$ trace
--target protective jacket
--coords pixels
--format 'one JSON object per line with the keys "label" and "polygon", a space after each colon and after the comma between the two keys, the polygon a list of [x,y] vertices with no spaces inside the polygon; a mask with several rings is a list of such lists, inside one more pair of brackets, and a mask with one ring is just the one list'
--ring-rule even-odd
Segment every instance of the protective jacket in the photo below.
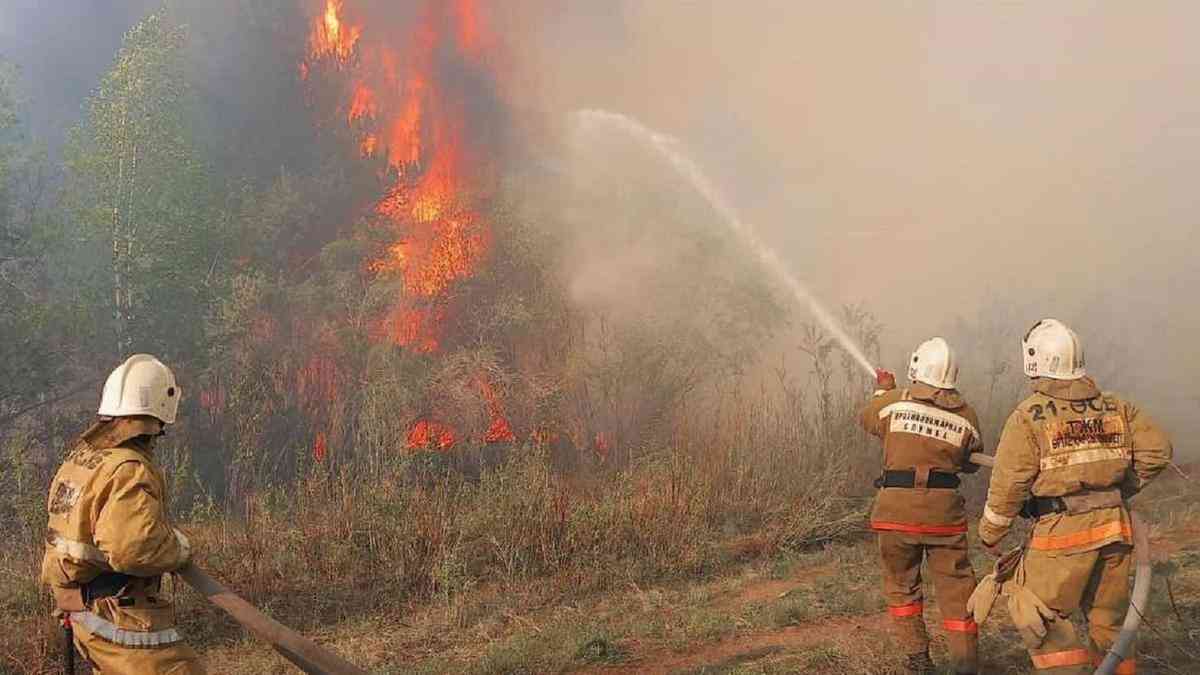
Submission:
{"label": "protective jacket", "polygon": [[877,496],[871,516],[872,530],[939,535],[966,533],[967,526],[963,499],[954,487],[931,487],[938,484],[936,474],[974,473],[979,468],[967,460],[970,453],[982,449],[977,415],[956,390],[939,389],[915,382],[906,389],[879,390],[862,414],[862,424],[868,432],[881,438],[883,445],[883,467],[885,472],[913,472],[913,487],[882,487]]}
{"label": "protective jacket", "polygon": [[982,542],[992,545],[1002,539],[1031,497],[1052,498],[1039,501],[1054,508],[1037,519],[1029,548],[1052,555],[1069,554],[1098,549],[1113,542],[1131,543],[1130,520],[1123,501],[1137,493],[1166,467],[1173,454],[1169,438],[1146,414],[1114,394],[1101,392],[1091,378],[1072,380],[1034,379],[1034,393],[1019,405],[1007,421],[997,447],[995,465],[979,533]]}
{"label": "protective jacket", "polygon": [[[1071,380],[1033,379],[1034,393],[1019,405],[1007,421],[997,448],[995,466],[979,531],[982,542],[993,546],[1005,536],[1018,513],[1036,519],[1030,541],[1021,555],[1015,581],[1023,593],[1010,596],[1010,613],[1027,646],[1035,669],[1065,675],[1089,674],[1116,639],[1129,601],[1131,526],[1124,500],[1138,492],[1164,469],[1172,457],[1172,446],[1166,435],[1145,413],[1112,393],[1102,393],[1090,377]],[[1086,613],[1090,644],[1084,645],[1070,616],[1079,609]],[[1136,658],[1130,653],[1115,671],[1120,675],[1136,673]]]}
{"label": "protective jacket", "polygon": [[55,598],[58,613],[66,615],[74,628],[76,648],[102,672],[155,673],[201,673],[194,652],[185,646],[174,626],[174,608],[160,597],[161,576],[186,564],[191,554],[186,538],[171,526],[165,506],[165,480],[151,458],[149,445],[141,439],[155,423],[137,418],[121,418],[96,424],[85,433],[61,466],[50,486],[48,503],[49,519],[41,576]]}

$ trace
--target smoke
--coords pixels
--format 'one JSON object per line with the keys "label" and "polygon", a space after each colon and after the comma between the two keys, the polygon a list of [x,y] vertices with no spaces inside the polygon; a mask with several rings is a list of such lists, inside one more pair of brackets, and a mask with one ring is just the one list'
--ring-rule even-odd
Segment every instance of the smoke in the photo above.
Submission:
{"label": "smoke", "polygon": [[37,0],[0,0],[0,57],[16,64],[21,69],[30,107],[30,122],[34,134],[55,148],[59,147],[64,129],[77,121],[84,100],[111,63],[125,31],[145,13],[160,3],[156,0],[98,0],[86,2],[41,2]]}
{"label": "smoke", "polygon": [[634,137],[652,148],[673,166],[707,202],[715,212],[760,262],[764,271],[775,276],[777,283],[781,283],[797,302],[813,314],[817,320],[859,364],[870,377],[874,374],[874,369],[861,349],[842,328],[829,312],[784,266],[774,251],[762,243],[751,226],[741,220],[698,166],[679,149],[676,141],[646,128],[630,118],[610,112],[590,110],[577,112],[577,119],[581,128],[596,125],[603,125]]}
{"label": "smoke", "polygon": [[[1022,393],[1017,339],[1036,319],[1054,315],[1075,327],[1087,344],[1089,365],[1103,386],[1133,398],[1166,424],[1186,453],[1185,439],[1200,430],[1200,394],[1194,393],[1200,357],[1191,346],[1200,330],[1195,294],[1200,285],[1196,192],[1190,181],[1200,165],[1200,48],[1188,33],[1200,18],[1200,6],[1181,0],[1142,4],[1070,0],[1054,3],[851,3],[571,1],[484,2],[505,50],[499,86],[514,119],[504,119],[484,96],[479,118],[499,129],[536,118],[549,126],[564,123],[570,110],[593,108],[619,111],[678,139],[721,192],[793,274],[827,305],[862,302],[884,320],[883,366],[900,370],[909,349],[931,334],[943,334],[961,351],[965,394],[979,405],[1011,406]],[[131,0],[76,3],[0,0],[0,54],[23,66],[37,134],[55,144],[109,63],[124,31],[158,2]],[[204,98],[220,112],[211,123],[231,128],[229,147],[262,144],[255,170],[275,172],[311,143],[295,141],[310,122],[301,115],[281,115],[276,136],[237,138],[233,128],[263,129],[262,117],[300,107],[288,76],[254,81],[241,76],[247,49],[278,53],[279,74],[298,62],[285,42],[264,40],[232,49],[218,38],[230,25],[247,23],[247,2],[177,3],[206,46],[208,58],[197,62]],[[657,251],[643,248],[631,257],[598,245],[612,261],[579,252],[575,290],[582,301],[644,300],[632,279],[655,265]],[[294,36],[297,28],[262,18],[262,35]],[[629,191],[645,172],[629,171]],[[381,20],[407,21],[400,9]],[[985,431],[994,439],[999,420]]]}
{"label": "smoke", "polygon": [[[849,4],[773,3],[565,3],[520,17],[520,81],[535,83],[527,97],[553,117],[582,107],[620,111],[677,138],[795,276],[829,304],[864,302],[885,323],[883,365],[900,371],[911,348],[931,334],[943,334],[962,352],[965,393],[981,407],[991,398],[997,408],[1014,406],[1025,390],[1019,367],[1019,337],[1039,318],[1053,315],[1076,327],[1087,344],[1089,365],[1104,387],[1130,397],[1167,425],[1186,454],[1185,438],[1200,430],[1193,382],[1200,374],[1200,359],[1191,345],[1200,326],[1194,295],[1200,284],[1195,188],[1190,184],[1200,158],[1200,50],[1187,31],[1200,17],[1200,7],[1182,1],[1151,6],[1086,3],[961,3],[950,2]],[[995,439],[1001,418],[986,431]]]}

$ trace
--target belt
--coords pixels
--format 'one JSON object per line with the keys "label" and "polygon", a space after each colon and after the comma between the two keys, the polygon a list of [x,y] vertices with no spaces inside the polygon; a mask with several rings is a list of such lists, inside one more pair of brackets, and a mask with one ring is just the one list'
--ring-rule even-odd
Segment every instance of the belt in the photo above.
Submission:
{"label": "belt", "polygon": [[[913,488],[916,481],[916,472],[912,470],[903,471],[885,470],[882,476],[874,481],[874,487],[879,488]],[[939,489],[956,489],[960,484],[960,478],[954,473],[931,470],[925,487]]]}
{"label": "belt", "polygon": [[1068,510],[1064,501],[1059,497],[1032,497],[1024,503],[1020,512],[1021,517],[1029,519],[1037,519],[1047,515],[1059,513],[1064,513]]}
{"label": "belt", "polygon": [[1117,487],[1097,490],[1086,490],[1072,494],[1059,497],[1051,497],[1033,496],[1023,504],[1020,514],[1023,518],[1037,519],[1048,515],[1062,513],[1084,513],[1098,509],[1115,507],[1123,504],[1122,494]]}
{"label": "belt", "polygon": [[135,577],[123,574],[110,572],[101,574],[91,581],[81,586],[82,599],[85,606],[90,606],[93,601],[108,597],[119,595]]}

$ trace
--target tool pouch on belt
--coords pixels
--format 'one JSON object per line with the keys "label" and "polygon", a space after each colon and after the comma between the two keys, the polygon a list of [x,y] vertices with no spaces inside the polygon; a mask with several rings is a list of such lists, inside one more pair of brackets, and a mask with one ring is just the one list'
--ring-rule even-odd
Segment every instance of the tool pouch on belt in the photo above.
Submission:
{"label": "tool pouch on belt", "polygon": [[110,642],[128,647],[155,647],[171,645],[182,640],[175,628],[175,612],[172,604],[159,597],[141,592],[136,592],[126,595],[105,597],[92,602],[89,611],[72,614],[73,623]]}
{"label": "tool pouch on belt", "polygon": [[74,612],[83,611],[85,606],[81,589],[77,588],[66,588],[55,586],[51,586],[51,592],[55,607],[53,614],[56,617]]}

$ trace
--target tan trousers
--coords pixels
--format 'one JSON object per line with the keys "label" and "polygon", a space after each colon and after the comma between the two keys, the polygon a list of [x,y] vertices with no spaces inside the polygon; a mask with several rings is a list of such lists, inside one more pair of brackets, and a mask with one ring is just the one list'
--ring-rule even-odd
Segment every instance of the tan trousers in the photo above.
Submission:
{"label": "tan trousers", "polygon": [[181,642],[170,646],[151,648],[126,647],[112,643],[75,625],[74,630],[76,648],[89,663],[97,675],[205,675],[205,671],[200,664],[197,654],[187,645]]}
{"label": "tan trousers", "polygon": [[[1118,635],[1129,604],[1129,578],[1131,559],[1131,547],[1117,542],[1092,551],[1073,554],[1052,556],[1037,550],[1028,550],[1023,560],[1025,586],[1057,614],[1058,618],[1047,623],[1047,634],[1041,644],[1029,650],[1036,672],[1057,675],[1089,675]],[[1077,610],[1082,610],[1087,618],[1090,646],[1084,647],[1070,617]],[[1118,675],[1128,675],[1136,672],[1135,660],[1131,658],[1122,663],[1117,670]]]}
{"label": "tan trousers", "polygon": [[943,619],[943,626],[956,673],[975,673],[977,668],[977,640],[978,628],[966,608],[967,601],[975,587],[975,577],[967,553],[966,535],[931,535],[881,531],[878,535],[883,572],[883,586],[895,637],[908,655],[927,655],[929,642],[923,618],[922,561],[926,562]]}

